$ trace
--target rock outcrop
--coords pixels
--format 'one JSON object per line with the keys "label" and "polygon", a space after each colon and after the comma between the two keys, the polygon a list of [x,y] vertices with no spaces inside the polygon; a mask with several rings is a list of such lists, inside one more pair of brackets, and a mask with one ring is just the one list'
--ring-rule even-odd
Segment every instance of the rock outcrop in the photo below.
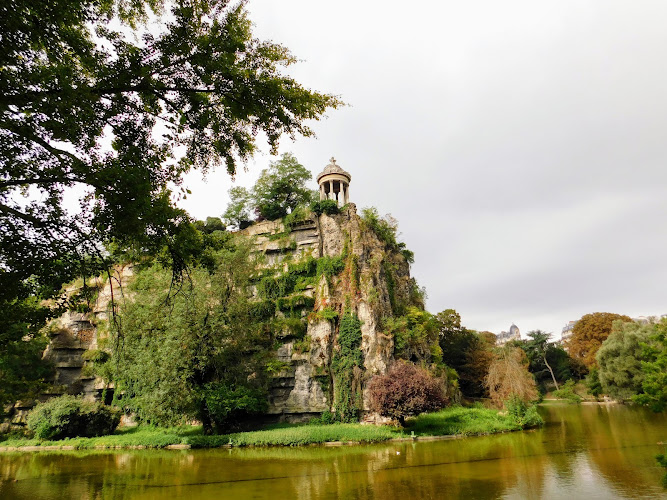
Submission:
{"label": "rock outcrop", "polygon": [[[331,374],[332,359],[338,347],[338,319],[346,310],[356,315],[361,322],[361,348],[363,355],[362,389],[373,375],[385,373],[393,361],[394,345],[392,337],[384,334],[381,327],[383,320],[393,315],[397,306],[408,302],[415,285],[409,274],[409,264],[398,250],[389,248],[358,215],[354,204],[348,204],[340,214],[315,216],[294,222],[287,229],[281,221],[259,222],[238,233],[242,237],[249,238],[254,246],[254,254],[263,256],[259,261],[264,268],[281,269],[308,259],[335,259],[343,268],[334,275],[322,275],[298,292],[315,304],[300,311],[301,321],[308,323],[305,335],[286,332],[276,335],[280,343],[274,355],[284,368],[272,378],[269,399],[269,415],[274,419],[300,420],[331,409],[335,382]],[[108,326],[111,300],[127,300],[125,286],[132,278],[132,266],[116,268],[111,279],[97,283],[99,293],[92,310],[86,313],[70,313],[51,325],[52,340],[44,355],[56,365],[54,384],[57,393],[83,394],[89,398],[101,398],[106,385],[101,378],[97,378],[87,369],[86,352],[108,350]],[[363,407],[367,407],[367,394],[363,393]]]}
{"label": "rock outcrop", "polygon": [[[318,313],[328,309],[341,315],[346,310],[358,316],[361,322],[363,362],[365,371],[361,387],[375,374],[384,374],[392,362],[394,349],[393,339],[383,333],[380,327],[383,319],[392,315],[395,304],[408,302],[414,283],[409,274],[409,265],[400,252],[389,249],[364,222],[358,215],[354,204],[348,204],[340,214],[330,216],[326,214],[294,224],[288,232],[280,222],[260,222],[245,230],[243,234],[253,238],[256,252],[265,253],[267,265],[275,266],[287,260],[292,261],[307,258],[343,258],[346,267],[341,273],[331,279],[321,276],[317,285],[305,291],[315,299],[314,311],[307,315],[308,321],[306,334],[308,349],[299,353],[294,347],[303,340],[286,338],[276,353],[279,359],[290,364],[288,368],[274,378],[270,393],[270,413],[292,420],[320,413],[331,408],[334,381],[330,374],[332,355],[337,348],[337,321],[322,318]],[[369,396],[364,392],[363,404],[366,409]],[[285,234],[283,239],[276,240],[275,235]]]}

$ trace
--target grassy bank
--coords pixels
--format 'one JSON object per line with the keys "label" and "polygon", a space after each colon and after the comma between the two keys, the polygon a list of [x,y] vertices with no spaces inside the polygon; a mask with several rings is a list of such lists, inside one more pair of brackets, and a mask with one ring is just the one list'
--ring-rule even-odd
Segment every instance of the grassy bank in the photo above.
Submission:
{"label": "grassy bank", "polygon": [[160,428],[145,426],[118,429],[113,435],[90,438],[75,438],[56,441],[45,441],[37,439],[8,439],[0,442],[0,448],[65,446],[79,449],[144,447],[149,448],[162,448],[172,445],[187,445],[193,448],[205,448],[229,445],[236,447],[249,446],[295,446],[333,442],[352,442],[367,443],[387,441],[396,438],[407,438],[413,431],[416,437],[435,436],[485,434],[516,430],[521,429],[512,419],[493,410],[478,408],[451,407],[435,413],[421,415],[408,421],[405,429],[388,426],[381,426],[354,424],[337,424],[325,425],[319,424],[285,425],[263,430],[222,435],[204,436],[201,427],[188,426],[173,428]]}
{"label": "grassy bank", "polygon": [[501,414],[495,410],[475,407],[471,408],[457,407],[451,407],[435,413],[423,414],[416,418],[408,421],[405,429],[408,433],[412,431],[418,436],[471,435],[488,434],[518,430],[522,427],[513,421],[509,416]]}

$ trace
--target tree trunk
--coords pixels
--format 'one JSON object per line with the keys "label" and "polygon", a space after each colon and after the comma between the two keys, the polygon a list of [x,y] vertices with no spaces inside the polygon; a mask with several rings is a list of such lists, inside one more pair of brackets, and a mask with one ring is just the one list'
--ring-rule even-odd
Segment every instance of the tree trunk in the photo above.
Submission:
{"label": "tree trunk", "polygon": [[555,377],[552,369],[548,363],[546,357],[546,352],[543,358],[546,365],[551,375],[556,388],[557,391],[559,388],[558,384]]}

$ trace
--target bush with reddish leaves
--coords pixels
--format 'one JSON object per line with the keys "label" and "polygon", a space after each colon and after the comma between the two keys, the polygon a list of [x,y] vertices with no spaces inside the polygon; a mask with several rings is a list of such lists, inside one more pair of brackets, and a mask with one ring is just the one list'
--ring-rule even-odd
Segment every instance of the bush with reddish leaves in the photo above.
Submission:
{"label": "bush with reddish leaves", "polygon": [[386,375],[376,376],[372,379],[369,385],[370,399],[370,410],[384,416],[397,419],[401,425],[405,425],[405,417],[417,415],[424,412],[433,411],[443,408],[448,402],[444,392],[443,381],[433,376],[426,370],[409,363],[399,362],[393,366]]}

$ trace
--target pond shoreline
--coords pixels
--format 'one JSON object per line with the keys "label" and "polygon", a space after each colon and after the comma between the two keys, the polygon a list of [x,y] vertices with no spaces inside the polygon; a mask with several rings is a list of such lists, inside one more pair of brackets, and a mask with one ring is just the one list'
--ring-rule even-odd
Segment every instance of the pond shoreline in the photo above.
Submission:
{"label": "pond shoreline", "polygon": [[[236,446],[228,444],[208,447],[194,447],[189,444],[172,444],[161,447],[142,445],[120,445],[116,446],[100,445],[89,448],[81,448],[74,445],[49,445],[41,446],[37,445],[0,447],[0,453],[21,452],[72,451],[94,450],[101,451],[106,450],[110,451],[119,450],[155,450],[159,449],[166,450],[217,449],[296,447],[291,445],[258,445]],[[533,428],[505,430],[495,432],[489,432],[469,434],[444,435],[440,436],[435,435],[431,436],[425,435],[421,436],[394,438],[381,441],[328,441],[320,443],[311,443],[298,446],[323,447],[333,447],[388,443],[415,442],[425,442],[453,440],[523,431],[529,431]]]}
{"label": "pond shoreline", "polygon": [[303,446],[322,446],[326,447],[347,446],[375,443],[395,443],[415,441],[435,441],[459,439],[470,436],[480,436],[521,430],[541,425],[542,419],[516,421],[508,415],[494,410],[479,408],[451,407],[434,413],[424,414],[409,420],[405,428],[356,424],[309,424],[222,435],[203,435],[201,428],[173,428],[169,429],[145,427],[122,429],[111,435],[88,438],[74,438],[50,441],[24,438],[10,439],[0,444],[0,453],[10,452],[26,452],[87,450],[157,449],[180,450],[203,448],[292,447]]}

